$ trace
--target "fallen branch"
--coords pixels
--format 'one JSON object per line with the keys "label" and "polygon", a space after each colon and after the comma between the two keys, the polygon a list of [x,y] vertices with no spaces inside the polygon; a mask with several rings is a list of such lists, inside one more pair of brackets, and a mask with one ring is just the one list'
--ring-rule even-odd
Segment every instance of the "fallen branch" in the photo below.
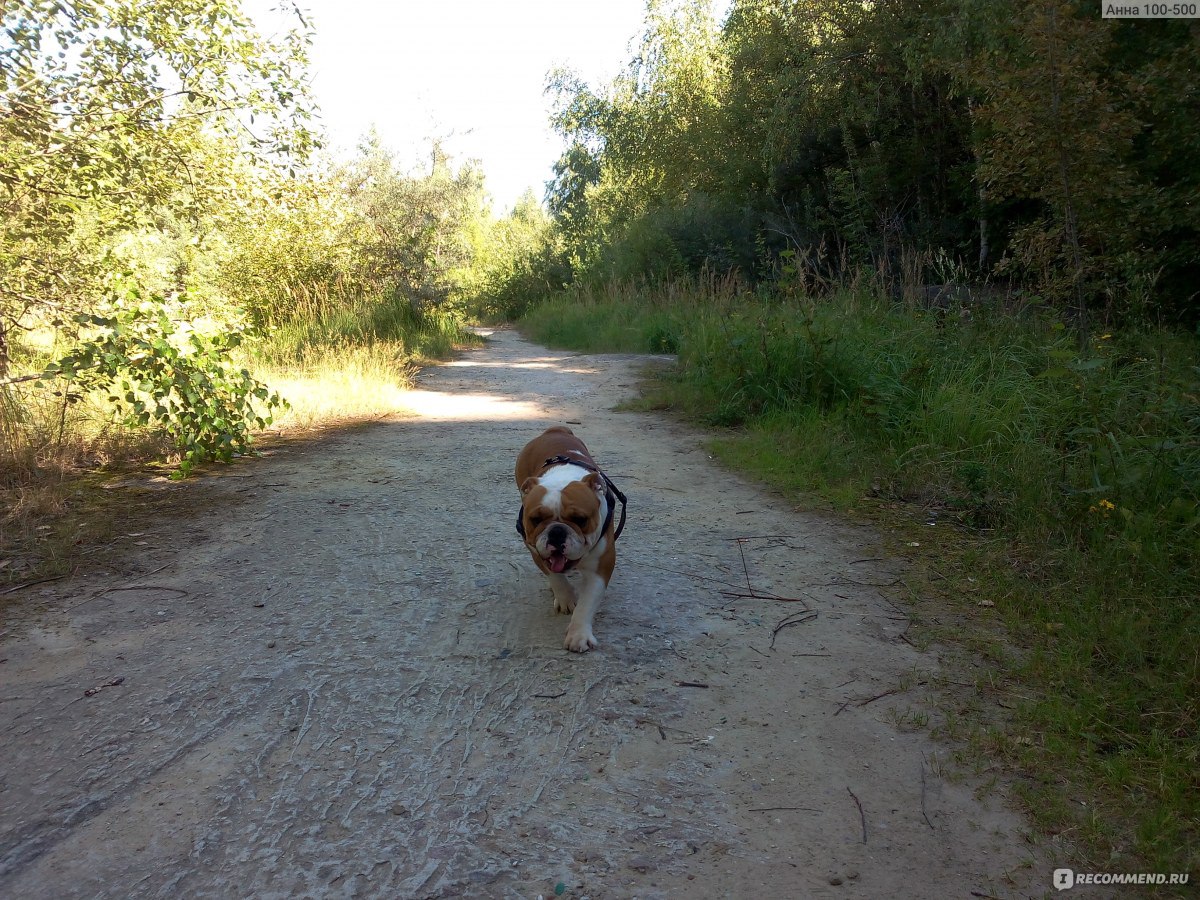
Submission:
{"label": "fallen branch", "polygon": [[932,829],[935,829],[927,814],[926,805],[926,786],[925,763],[923,754],[922,756],[920,771],[921,777],[921,791],[920,800],[922,816],[927,825]]}
{"label": "fallen branch", "polygon": [[885,697],[893,695],[902,692],[904,688],[897,687],[886,691],[871,697],[866,698],[856,702],[855,706],[862,707]]}
{"label": "fallen branch", "polygon": [[769,593],[748,593],[736,591],[724,591],[718,591],[722,595],[731,599],[763,599],[780,602],[793,602],[808,603],[804,598],[792,597],[783,597]]}
{"label": "fallen branch", "polygon": [[741,536],[733,538],[729,538],[729,540],[740,542],[745,542],[753,540],[773,540],[782,541],[786,543],[787,539],[783,536],[779,535],[754,535],[750,536]]}
{"label": "fallen branch", "polygon": [[776,625],[772,631],[772,635],[769,649],[774,649],[775,642],[778,634],[784,628],[804,623],[813,620],[818,616],[818,612],[806,610],[806,611],[791,617],[786,618]]}
{"label": "fallen branch", "polygon": [[2,596],[22,590],[36,585],[60,580],[66,577],[64,574],[58,576],[50,577],[27,582],[8,588],[0,592],[0,596]]}
{"label": "fallen branch", "polygon": [[[686,730],[677,728],[670,726],[665,726],[656,721],[642,718],[640,719],[635,719],[635,724],[640,725],[653,725],[662,732],[664,729],[674,731],[684,735],[693,736],[694,733]],[[665,733],[663,737],[665,741]]]}
{"label": "fallen branch", "polygon": [[[856,703],[857,706],[862,707],[885,697],[895,694],[904,692],[911,689],[910,687],[897,687],[871,697],[862,700]],[[927,685],[927,681],[919,681],[914,686],[923,686]]]}
{"label": "fallen branch", "polygon": [[847,785],[847,790],[854,801],[859,811],[862,829],[862,841],[865,845],[867,842],[867,828],[864,811],[861,803],[858,798]]}
{"label": "fallen branch", "polygon": [[42,379],[49,377],[42,373],[37,373],[0,379],[0,387]]}
{"label": "fallen branch", "polygon": [[125,681],[125,676],[118,676],[110,681],[95,687],[84,690],[84,697],[90,697],[97,694],[106,687],[119,686]]}
{"label": "fallen branch", "polygon": [[660,723],[649,720],[643,720],[636,720],[636,724],[641,725],[651,725],[655,726],[660,736],[660,739],[665,742],[667,739],[664,727]]}
{"label": "fallen branch", "polygon": [[[126,585],[106,588],[81,601],[65,609],[69,611],[92,602],[108,594],[122,591],[139,590],[162,590],[176,593],[185,598],[190,594],[187,590],[165,586],[147,585]],[[141,578],[148,577],[169,567],[169,563],[139,576]]]}
{"label": "fallen branch", "polygon": [[840,576],[838,581],[832,584],[847,583],[852,584],[857,586],[878,588],[891,587],[901,583],[903,579],[897,578],[887,582],[864,582]]}
{"label": "fallen branch", "polygon": [[738,547],[746,581],[747,588],[751,596],[755,596],[754,590],[751,584],[750,577],[742,545],[746,539],[735,539]]}

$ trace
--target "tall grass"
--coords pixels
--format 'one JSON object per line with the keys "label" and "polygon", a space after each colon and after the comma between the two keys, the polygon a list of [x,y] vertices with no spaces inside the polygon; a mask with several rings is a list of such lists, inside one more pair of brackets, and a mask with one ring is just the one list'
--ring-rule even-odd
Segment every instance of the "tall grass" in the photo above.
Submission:
{"label": "tall grass", "polygon": [[1014,735],[993,746],[1027,772],[1031,807],[1053,829],[1086,827],[1057,798],[1067,785],[1092,814],[1086,825],[1094,847],[1130,852],[1161,872],[1195,868],[1200,859],[1200,370],[1200,343],[1193,337],[1154,329],[1096,335],[1084,351],[1062,322],[1035,312],[1014,315],[980,306],[948,312],[890,303],[867,289],[841,291],[819,301],[802,296],[719,293],[703,287],[681,303],[645,297],[643,288],[610,286],[603,291],[553,298],[522,321],[534,336],[580,348],[643,351],[678,347],[678,366],[650,390],[648,401],[725,429],[714,443],[722,458],[786,488],[859,508],[868,495],[895,503],[916,502],[959,525],[943,566],[972,574],[959,585],[994,604],[1023,653],[995,656],[1026,697]]}
{"label": "tall grass", "polygon": [[370,347],[389,347],[410,360],[418,362],[445,358],[458,346],[478,340],[461,326],[459,317],[428,307],[414,304],[397,291],[382,298],[355,292],[329,297],[311,285],[301,293],[290,306],[290,314],[267,329],[268,339],[259,347],[258,356],[275,363],[293,362],[311,348]]}
{"label": "tall grass", "polygon": [[[81,468],[114,464],[162,451],[167,447],[159,435],[127,427],[113,420],[111,405],[99,394],[68,397],[62,386],[26,380],[0,386],[0,494],[8,503],[0,511],[0,521],[19,514],[23,505],[18,498],[33,496],[27,489],[39,482],[59,482]],[[15,378],[41,370],[53,357],[44,353],[21,352],[15,356],[12,374]],[[15,495],[4,495],[8,491],[16,491]]]}
{"label": "tall grass", "polygon": [[30,381],[0,387],[0,585],[61,575],[70,569],[82,531],[62,526],[66,516],[81,503],[76,482],[82,472],[161,456],[170,451],[170,442],[161,434],[126,427],[114,421],[105,398],[91,395],[73,403]]}
{"label": "tall grass", "polygon": [[403,409],[403,392],[419,364],[448,357],[455,348],[480,342],[454,315],[416,307],[397,294],[383,302],[336,306],[325,304],[299,308],[300,313],[278,325],[249,361],[252,373],[287,399],[289,407],[276,416],[275,427],[288,429],[316,427],[350,419],[373,418]]}
{"label": "tall grass", "polygon": [[711,317],[731,309],[746,289],[738,277],[707,275],[699,278],[662,281],[611,282],[583,286],[548,298],[530,309],[521,320],[522,329],[541,342],[591,352],[677,353],[688,321],[698,316]]}

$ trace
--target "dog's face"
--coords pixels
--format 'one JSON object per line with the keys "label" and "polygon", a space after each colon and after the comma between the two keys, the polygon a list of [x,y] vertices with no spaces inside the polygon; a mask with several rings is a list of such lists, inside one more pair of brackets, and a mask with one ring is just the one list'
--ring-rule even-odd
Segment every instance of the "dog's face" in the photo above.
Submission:
{"label": "dog's face", "polygon": [[522,499],[522,519],[525,541],[545,562],[552,572],[561,573],[569,569],[592,549],[600,539],[607,508],[604,483],[596,473],[584,473],[576,466],[564,465],[551,470],[542,477],[530,477],[521,485]]}

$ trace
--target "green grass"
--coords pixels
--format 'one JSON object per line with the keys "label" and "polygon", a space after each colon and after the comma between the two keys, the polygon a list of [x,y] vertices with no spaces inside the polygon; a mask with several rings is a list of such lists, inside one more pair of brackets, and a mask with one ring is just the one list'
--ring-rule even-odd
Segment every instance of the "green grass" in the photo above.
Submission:
{"label": "green grass", "polygon": [[643,406],[675,409],[695,420],[721,429],[713,447],[722,460],[786,490],[906,527],[896,509],[935,513],[946,527],[920,530],[923,552],[937,564],[942,591],[983,627],[997,615],[1018,651],[988,653],[1021,700],[1010,736],[987,743],[1022,774],[1031,813],[1048,830],[1068,832],[1107,867],[1141,865],[1152,871],[1181,871],[1200,867],[1200,455],[1200,341],[1160,329],[1096,335],[1082,355],[1074,335],[1051,316],[1027,311],[1019,316],[976,308],[967,319],[888,304],[861,290],[814,301],[801,297],[757,297],[700,285],[664,293],[616,287],[553,298],[524,319],[521,326],[538,339],[586,350],[656,351],[677,347],[678,366],[649,387]]}
{"label": "green grass", "polygon": [[740,283],[734,278],[707,277],[690,281],[626,284],[611,283],[553,296],[535,305],[519,320],[523,331],[542,343],[589,352],[677,353],[680,349],[680,340],[691,320],[717,318],[734,308],[743,292]]}

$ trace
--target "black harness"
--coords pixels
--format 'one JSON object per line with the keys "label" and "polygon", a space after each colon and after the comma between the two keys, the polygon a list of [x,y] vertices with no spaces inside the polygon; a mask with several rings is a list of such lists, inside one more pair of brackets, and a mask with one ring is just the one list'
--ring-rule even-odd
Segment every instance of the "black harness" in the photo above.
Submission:
{"label": "black harness", "polygon": [[[621,505],[621,515],[614,534],[614,540],[621,535],[626,522],[626,497],[609,477],[593,463],[563,455],[559,455],[546,460],[541,470],[542,473],[555,465],[568,464],[578,466],[596,474],[603,480],[606,490],[605,498],[608,509],[601,535],[606,534],[612,522],[617,499]],[[519,508],[516,524],[517,531],[524,541],[526,534],[523,523],[523,508]]]}

